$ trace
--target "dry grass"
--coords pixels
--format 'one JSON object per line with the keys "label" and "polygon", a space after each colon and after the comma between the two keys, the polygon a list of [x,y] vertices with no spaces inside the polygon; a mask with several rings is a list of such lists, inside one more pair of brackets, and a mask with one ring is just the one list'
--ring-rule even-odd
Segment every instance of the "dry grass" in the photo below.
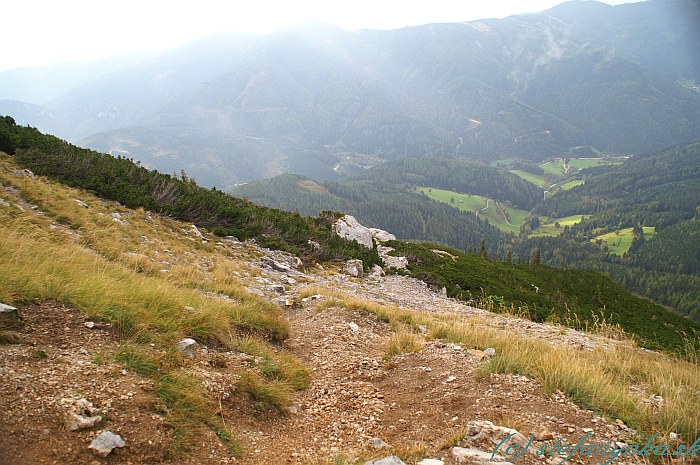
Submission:
{"label": "dry grass", "polygon": [[[139,210],[131,211],[111,202],[105,202],[86,193],[42,180],[13,176],[11,162],[7,157],[0,157],[0,185],[12,186],[20,192],[19,197],[0,188],[0,194],[8,203],[25,205],[25,211],[15,207],[0,207],[0,301],[7,302],[55,300],[79,309],[88,317],[114,322],[119,329],[120,347],[116,353],[100,356],[114,358],[141,375],[153,378],[174,432],[173,451],[187,450],[198,431],[204,428],[212,429],[233,454],[240,449],[221,420],[209,412],[217,410],[202,388],[201,380],[183,370],[186,363],[174,345],[181,337],[191,337],[210,345],[247,349],[263,361],[255,367],[257,396],[276,405],[286,405],[292,392],[309,386],[309,371],[290,357],[280,353],[269,343],[284,340],[290,329],[279,308],[247,292],[237,281],[239,276],[256,275],[239,259],[249,254],[242,246],[201,242],[190,233],[191,226]],[[128,225],[115,221],[111,213],[119,213]],[[74,199],[86,202],[90,208],[81,207]]]}
{"label": "dry grass", "polygon": [[[548,343],[541,340],[511,334],[491,326],[488,319],[478,319],[452,314],[432,314],[411,311],[371,301],[344,296],[339,292],[317,287],[308,287],[301,296],[320,294],[332,299],[343,300],[346,307],[364,310],[391,324],[395,331],[394,339],[410,339],[411,329],[423,324],[428,330],[427,339],[439,339],[469,347],[485,348],[494,347],[497,353],[484,368],[490,372],[509,373],[524,375],[539,381],[546,393],[560,390],[581,406],[594,410],[613,419],[621,419],[634,428],[649,436],[658,431],[665,435],[674,431],[691,443],[700,435],[700,420],[697,415],[700,404],[700,367],[696,364],[664,354],[639,350],[633,341],[591,351],[585,351]],[[643,401],[652,395],[660,395],[664,400],[663,406],[655,407]],[[642,388],[643,396],[631,388]],[[623,337],[612,329],[612,336]]]}

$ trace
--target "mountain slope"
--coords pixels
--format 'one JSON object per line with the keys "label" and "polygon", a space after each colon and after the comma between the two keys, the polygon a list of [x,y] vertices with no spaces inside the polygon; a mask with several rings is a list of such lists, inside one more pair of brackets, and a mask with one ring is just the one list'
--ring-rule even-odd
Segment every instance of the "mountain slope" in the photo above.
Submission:
{"label": "mountain slope", "polygon": [[[700,94],[687,87],[693,76],[680,83],[680,71],[692,69],[693,51],[677,45],[692,42],[696,29],[676,26],[674,14],[654,15],[650,8],[677,8],[682,2],[654,1],[606,8],[593,2],[569,5],[540,14],[456,24],[436,24],[389,31],[348,31],[314,23],[258,38],[230,36],[212,38],[68,89],[64,95],[18,119],[104,152],[118,153],[141,160],[147,166],[170,172],[184,170],[204,185],[228,188],[243,182],[292,171],[316,179],[333,179],[342,173],[404,156],[453,156],[483,160],[514,157],[538,161],[586,144],[602,151],[637,152],[656,149],[700,138]],[[640,60],[652,41],[657,52],[667,50],[673,64],[654,58]],[[650,26],[645,37],[633,23],[641,17]],[[21,111],[17,103],[5,103],[0,112]],[[607,28],[588,27],[595,21],[605,22]]]}

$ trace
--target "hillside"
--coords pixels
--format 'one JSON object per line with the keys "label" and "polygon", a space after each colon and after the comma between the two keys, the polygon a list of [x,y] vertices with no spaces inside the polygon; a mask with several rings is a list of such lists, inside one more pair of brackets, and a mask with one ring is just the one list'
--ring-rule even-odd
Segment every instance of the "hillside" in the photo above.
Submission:
{"label": "hillside", "polygon": [[[700,376],[697,365],[671,355],[639,350],[614,327],[589,327],[590,334],[472,308],[434,292],[422,283],[404,276],[350,278],[332,263],[300,265],[294,256],[229,237],[223,238],[176,219],[100,197],[56,181],[69,171],[44,178],[17,164],[25,147],[12,156],[0,156],[0,301],[18,308],[19,323],[4,311],[0,324],[0,409],[13,412],[0,425],[0,464],[26,465],[48,461],[81,464],[119,462],[136,464],[321,463],[351,464],[395,454],[410,464],[429,457],[454,465],[465,450],[490,454],[507,433],[538,434],[537,447],[562,439],[573,445],[591,428],[600,439],[641,445],[657,431],[660,441],[691,443],[700,432],[697,416]],[[32,141],[36,167],[52,167],[51,147],[68,150],[60,141],[23,128],[19,142]],[[103,459],[87,448],[102,430],[118,434],[125,442]],[[69,155],[89,160],[93,153],[77,150],[61,155],[70,163]],[[687,346],[683,356],[697,362],[697,353]],[[527,454],[522,463],[538,464],[543,459]],[[123,172],[120,187],[135,186]],[[196,344],[177,348],[184,338],[192,338]],[[72,432],[66,422],[81,424]]]}
{"label": "hillside", "polygon": [[[584,171],[585,184],[549,197],[534,209],[536,213],[558,217],[573,214],[592,215],[583,222],[564,229],[562,238],[531,239],[515,247],[520,254],[530,253],[535,247],[541,247],[543,263],[604,271],[632,291],[640,293],[690,316],[697,321],[700,315],[697,298],[700,287],[696,266],[700,249],[695,239],[698,222],[697,208],[700,203],[700,143],[696,142],[633,157],[618,166],[598,167]],[[619,254],[604,238],[626,236],[630,244]],[[598,246],[593,247],[583,242],[592,242]]]}
{"label": "hillside", "polygon": [[[489,161],[512,157],[538,162],[585,145],[607,153],[632,153],[653,150],[700,138],[700,94],[692,89],[698,60],[688,44],[696,43],[697,27],[677,18],[693,17],[695,2],[653,0],[607,8],[596,2],[575,2],[538,14],[454,24],[434,24],[389,31],[348,31],[322,24],[303,25],[258,38],[238,35],[218,35],[97,77],[86,66],[84,82],[72,74],[62,95],[33,106],[20,98],[41,93],[28,87],[31,75],[20,86],[7,76],[7,100],[0,101],[0,113],[88,147],[142,161],[144,165],[167,173],[185,171],[202,185],[228,189],[241,183],[285,173],[301,174],[316,180],[333,179],[382,162],[409,156],[457,157]],[[654,13],[663,8],[668,14]]]}

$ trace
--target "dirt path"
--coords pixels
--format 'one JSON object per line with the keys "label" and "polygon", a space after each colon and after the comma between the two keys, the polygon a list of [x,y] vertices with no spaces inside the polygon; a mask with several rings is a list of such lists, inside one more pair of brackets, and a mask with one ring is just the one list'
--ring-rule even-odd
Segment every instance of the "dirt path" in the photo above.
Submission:
{"label": "dirt path", "polygon": [[[626,429],[598,418],[558,396],[543,392],[537,382],[521,376],[490,374],[482,369],[484,362],[468,354],[465,347],[434,341],[418,352],[398,356],[387,363],[383,358],[386,344],[392,334],[389,325],[362,311],[334,306],[322,299],[307,302],[288,313],[293,333],[282,349],[307,364],[314,376],[310,388],[297,394],[289,414],[256,411],[244,396],[233,394],[236,373],[242,368],[234,364],[238,354],[226,354],[230,361],[226,371],[212,369],[206,352],[192,362],[191,372],[198,374],[206,385],[232,395],[222,402],[223,417],[243,446],[245,454],[239,459],[232,458],[210,430],[202,430],[189,456],[168,455],[171,433],[151,381],[130,372],[108,357],[118,349],[119,339],[110,325],[101,322],[88,329],[85,318],[73,309],[50,303],[21,308],[23,345],[0,345],[0,410],[7,413],[0,425],[0,465],[69,464],[133,464],[175,463],[184,465],[245,464],[325,464],[339,456],[374,458],[395,452],[414,457],[442,458],[447,465],[453,464],[449,448],[456,443],[470,421],[482,419],[517,429],[527,436],[544,429],[573,443],[583,436],[582,428],[594,428],[602,440],[625,438]],[[483,312],[451,301],[404,277],[392,277],[380,283],[365,281],[359,283],[346,280],[349,294],[400,301],[410,299],[413,309],[430,306],[439,311]],[[66,412],[61,399],[86,398],[102,411],[105,419],[94,428],[68,432],[63,424]],[[127,446],[104,459],[95,457],[86,447],[101,430],[115,431],[125,439]],[[376,436],[392,447],[376,450],[369,441]],[[517,461],[523,464],[540,463],[528,456]]]}

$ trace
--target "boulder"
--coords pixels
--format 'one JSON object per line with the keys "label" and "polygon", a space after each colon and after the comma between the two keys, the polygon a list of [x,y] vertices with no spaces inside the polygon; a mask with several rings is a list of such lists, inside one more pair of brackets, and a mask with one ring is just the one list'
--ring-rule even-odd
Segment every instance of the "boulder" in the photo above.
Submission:
{"label": "boulder", "polygon": [[359,278],[363,276],[363,264],[362,260],[356,259],[351,259],[346,262],[343,269],[344,272],[352,277]]}
{"label": "boulder", "polygon": [[95,454],[101,457],[105,457],[111,453],[113,449],[126,447],[125,441],[118,435],[109,431],[103,432],[92,441],[89,447]]}
{"label": "boulder", "polygon": [[11,329],[18,328],[21,324],[19,317],[17,308],[4,304],[0,303],[0,330]]}
{"label": "boulder", "polygon": [[353,216],[345,215],[345,216],[335,221],[332,226],[332,231],[339,236],[348,240],[357,242],[362,245],[370,249],[374,248],[373,235],[370,229],[360,224]]}

